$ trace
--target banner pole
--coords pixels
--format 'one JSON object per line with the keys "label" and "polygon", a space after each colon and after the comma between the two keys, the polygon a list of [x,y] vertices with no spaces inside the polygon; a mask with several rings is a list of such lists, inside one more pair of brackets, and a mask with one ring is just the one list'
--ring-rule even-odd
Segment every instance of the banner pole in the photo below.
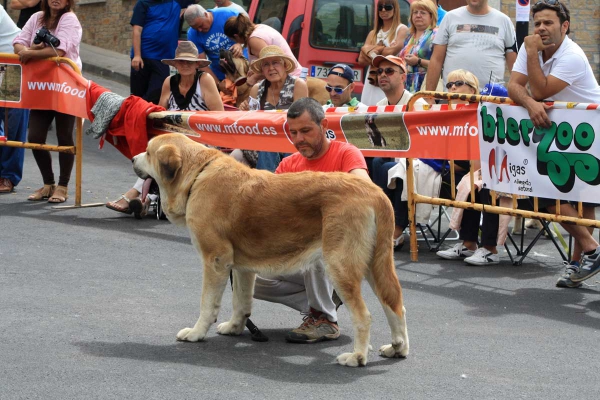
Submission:
{"label": "banner pole", "polygon": [[83,125],[83,121],[81,117],[77,117],[76,122],[76,173],[76,181],[75,206],[77,207],[81,206],[81,197],[82,175],[83,142],[82,137]]}

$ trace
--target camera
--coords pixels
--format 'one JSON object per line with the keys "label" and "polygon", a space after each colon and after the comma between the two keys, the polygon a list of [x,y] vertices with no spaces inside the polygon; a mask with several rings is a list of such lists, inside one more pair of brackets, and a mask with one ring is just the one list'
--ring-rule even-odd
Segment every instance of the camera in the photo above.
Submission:
{"label": "camera", "polygon": [[36,31],[36,35],[33,41],[34,44],[39,44],[43,42],[54,47],[56,47],[60,46],[60,40],[49,32],[47,28],[43,27]]}

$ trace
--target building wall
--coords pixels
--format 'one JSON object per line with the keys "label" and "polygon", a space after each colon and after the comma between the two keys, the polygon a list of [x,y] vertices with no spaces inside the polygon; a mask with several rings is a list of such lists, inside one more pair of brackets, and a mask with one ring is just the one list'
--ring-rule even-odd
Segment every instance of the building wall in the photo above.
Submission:
{"label": "building wall", "polygon": [[[79,0],[75,10],[83,26],[83,42],[125,54],[129,52],[131,45],[131,27],[129,23],[136,0]],[[600,0],[564,0],[571,11],[572,24],[570,37],[582,47],[589,59],[597,79],[600,80]],[[489,0],[491,5],[499,8],[515,22],[515,6],[516,0]],[[440,0],[441,4],[449,9],[464,4],[465,0]],[[208,8],[214,3],[208,0],[202,0],[198,2]],[[533,24],[529,23],[529,32],[533,32]],[[17,13],[11,13],[15,18]]]}

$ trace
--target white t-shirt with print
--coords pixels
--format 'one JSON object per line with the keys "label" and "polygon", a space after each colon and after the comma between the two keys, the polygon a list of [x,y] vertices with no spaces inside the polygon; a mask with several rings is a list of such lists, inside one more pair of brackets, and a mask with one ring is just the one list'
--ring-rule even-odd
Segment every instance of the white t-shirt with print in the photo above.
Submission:
{"label": "white t-shirt with print", "polygon": [[480,88],[490,82],[490,76],[493,82],[503,82],[506,63],[505,55],[507,51],[514,51],[516,44],[516,38],[515,29],[509,17],[492,7],[490,12],[484,15],[477,15],[469,13],[465,5],[447,13],[443,20],[433,41],[434,45],[446,45],[447,49],[443,69],[443,76],[444,84],[447,83],[447,75],[457,69],[463,69],[471,72],[476,75],[479,81]]}
{"label": "white t-shirt with print", "polygon": [[[600,87],[594,75],[587,57],[582,49],[566,35],[565,38],[555,53],[544,63],[541,52],[538,53],[539,61],[543,72],[545,76],[551,75],[567,83],[569,85],[553,96],[549,97],[547,100],[600,104]],[[527,59],[527,53],[523,44],[520,50],[519,54],[513,68],[513,71],[528,76]]]}

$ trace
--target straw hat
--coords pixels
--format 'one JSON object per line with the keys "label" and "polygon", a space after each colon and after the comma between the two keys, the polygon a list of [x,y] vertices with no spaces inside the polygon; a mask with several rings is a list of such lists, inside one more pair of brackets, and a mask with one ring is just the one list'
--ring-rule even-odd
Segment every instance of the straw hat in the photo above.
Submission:
{"label": "straw hat", "polygon": [[160,61],[163,63],[171,66],[175,66],[175,61],[189,61],[196,62],[198,68],[202,68],[210,65],[211,61],[203,59],[199,59],[198,56],[199,53],[197,48],[192,41],[180,41],[175,52],[175,59],[164,59]]}
{"label": "straw hat", "polygon": [[250,67],[254,72],[258,73],[262,73],[262,64],[265,59],[272,58],[279,58],[283,59],[285,69],[288,74],[295,70],[297,68],[295,60],[291,57],[285,54],[283,50],[279,46],[275,45],[270,45],[261,49],[259,54],[259,58],[251,63]]}

